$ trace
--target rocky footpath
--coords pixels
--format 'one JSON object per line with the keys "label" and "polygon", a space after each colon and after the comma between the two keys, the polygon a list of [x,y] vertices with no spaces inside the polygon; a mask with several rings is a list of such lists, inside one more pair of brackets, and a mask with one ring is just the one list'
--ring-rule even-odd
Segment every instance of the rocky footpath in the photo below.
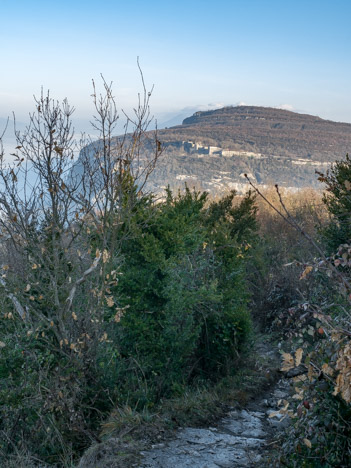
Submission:
{"label": "rocky footpath", "polygon": [[234,408],[228,413],[226,417],[218,422],[215,427],[203,428],[187,428],[179,429],[174,439],[166,442],[153,445],[151,449],[141,453],[143,458],[138,468],[183,468],[190,467],[194,468],[259,467],[265,466],[265,455],[274,441],[289,423],[289,419],[284,410],[289,392],[289,380],[280,380],[270,392],[263,395],[244,409]]}
{"label": "rocky footpath", "polygon": [[[257,384],[257,389],[266,388],[260,393],[254,391],[248,401],[233,400],[235,406],[230,407],[223,417],[217,420],[212,418],[208,426],[196,427],[181,427],[174,431],[164,430],[159,428],[150,436],[140,425],[139,436],[135,437],[133,425],[123,433],[109,438],[105,441],[95,445],[85,452],[77,468],[170,468],[267,467],[272,465],[269,459],[273,449],[284,436],[284,430],[290,425],[287,410],[293,375],[286,373],[278,382],[272,375],[267,381],[267,385]],[[276,371],[280,366],[280,355],[270,344],[262,340],[255,345],[255,352],[261,361],[254,364],[260,373],[266,372],[276,375]],[[242,385],[245,394],[245,381]]]}

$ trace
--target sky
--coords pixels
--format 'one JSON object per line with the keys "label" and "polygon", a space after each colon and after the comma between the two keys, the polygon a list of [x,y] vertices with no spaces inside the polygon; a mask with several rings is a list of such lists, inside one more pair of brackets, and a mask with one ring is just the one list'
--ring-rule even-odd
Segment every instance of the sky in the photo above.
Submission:
{"label": "sky", "polygon": [[92,116],[92,79],[101,84],[100,74],[113,83],[118,106],[129,112],[137,103],[137,95],[142,89],[137,64],[138,56],[148,90],[154,85],[150,110],[160,123],[174,122],[196,111],[243,103],[250,105],[281,107],[337,121],[351,122],[351,30],[350,26],[351,0],[226,0],[206,1],[188,0],[166,1],[150,0],[50,1],[0,0],[0,117],[5,118],[14,111],[18,120],[25,122],[29,113],[33,108],[33,95],[39,95],[41,89],[50,90],[51,96],[59,100],[67,98],[76,109],[75,115],[79,126],[83,128]]}

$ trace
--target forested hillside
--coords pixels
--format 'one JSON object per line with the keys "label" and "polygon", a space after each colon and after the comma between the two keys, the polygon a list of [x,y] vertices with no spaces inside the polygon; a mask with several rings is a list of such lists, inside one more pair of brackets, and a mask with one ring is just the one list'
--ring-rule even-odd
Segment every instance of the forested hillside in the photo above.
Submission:
{"label": "forested hillside", "polygon": [[183,121],[183,124],[167,129],[159,130],[159,139],[165,149],[163,155],[148,184],[154,192],[165,185],[165,179],[173,187],[181,187],[185,180],[189,185],[209,191],[213,195],[225,193],[226,190],[234,189],[244,194],[249,188],[243,175],[247,173],[256,184],[263,186],[269,186],[277,183],[281,186],[293,189],[310,187],[319,188],[315,170],[324,171],[341,156],[351,151],[351,124],[328,121],[315,116],[278,109],[252,106],[223,107],[225,108],[204,112],[198,112]]}

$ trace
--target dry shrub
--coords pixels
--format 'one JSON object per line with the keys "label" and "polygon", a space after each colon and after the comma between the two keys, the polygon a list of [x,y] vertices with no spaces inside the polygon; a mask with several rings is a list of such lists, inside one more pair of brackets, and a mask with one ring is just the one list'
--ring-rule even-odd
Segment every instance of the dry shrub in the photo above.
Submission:
{"label": "dry shrub", "polygon": [[[266,199],[283,214],[286,214],[284,208],[280,202],[280,195],[286,209],[295,219],[303,230],[310,235],[316,235],[317,230],[326,224],[329,218],[328,212],[322,200],[323,196],[321,191],[310,189],[304,189],[294,192],[284,189],[279,188],[279,194],[274,186],[262,191]],[[258,212],[258,218],[261,234],[275,240],[280,245],[284,244],[287,252],[292,250],[299,251],[303,248],[305,252],[310,253],[310,247],[303,238],[296,235],[296,230],[286,223],[282,217],[260,197],[257,198]]]}
{"label": "dry shrub", "polygon": [[[303,270],[300,278],[295,280],[306,284],[302,303],[281,313],[280,321],[281,328],[287,341],[282,346],[291,352],[282,354],[283,360],[282,372],[293,372],[295,393],[290,399],[287,412],[292,417],[292,422],[286,435],[277,446],[279,453],[276,466],[307,467],[349,467],[351,462],[351,394],[350,390],[351,376],[351,324],[350,320],[351,288],[351,253],[349,232],[336,229],[338,220],[337,215],[341,213],[345,220],[349,224],[350,212],[346,207],[349,200],[348,194],[350,183],[350,161],[347,157],[345,162],[337,163],[330,174],[320,180],[333,189],[331,198],[323,199],[329,212],[322,216],[320,227],[326,244],[323,246],[316,233],[308,232],[309,224],[300,224],[301,230],[310,235],[310,247],[319,258],[314,258],[312,253],[308,264],[303,265]],[[294,373],[301,364],[303,368],[302,372]],[[333,208],[340,205],[340,210],[336,213]],[[344,235],[340,246],[340,233]],[[295,362],[293,355],[300,357]],[[337,246],[331,251],[331,245]]]}
{"label": "dry shrub", "polygon": [[254,316],[266,327],[270,327],[282,310],[296,305],[303,297],[311,295],[311,288],[310,283],[300,280],[301,274],[304,269],[304,265],[313,260],[315,253],[307,239],[295,231],[293,226],[287,223],[279,213],[286,216],[287,212],[307,234],[314,238],[329,219],[328,213],[322,201],[322,192],[310,189],[305,189],[294,192],[273,187],[261,191],[264,196],[278,211],[268,204],[262,197],[258,196],[256,201],[258,208],[257,216],[261,241],[262,273],[254,278],[253,287],[253,292],[255,300],[253,306]]}

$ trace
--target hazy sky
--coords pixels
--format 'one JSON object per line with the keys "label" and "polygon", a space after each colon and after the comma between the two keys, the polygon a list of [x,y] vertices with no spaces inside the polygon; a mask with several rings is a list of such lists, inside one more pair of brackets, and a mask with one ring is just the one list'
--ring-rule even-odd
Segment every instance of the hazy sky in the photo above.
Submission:
{"label": "hazy sky", "polygon": [[69,0],[51,1],[0,0],[0,70],[0,117],[5,117],[13,110],[22,121],[32,107],[32,95],[40,93],[41,85],[59,99],[66,97],[77,108],[76,116],[85,119],[91,115],[91,78],[98,80],[101,73],[115,84],[115,93],[121,106],[127,108],[135,105],[137,93],[141,88],[136,59],[139,55],[146,82],[150,86],[155,85],[151,106],[154,114],[164,120],[186,108],[207,108],[244,102],[251,105],[281,106],[335,120],[351,122],[351,30],[350,26],[351,0],[224,0],[208,1],[106,0],[94,1]]}

